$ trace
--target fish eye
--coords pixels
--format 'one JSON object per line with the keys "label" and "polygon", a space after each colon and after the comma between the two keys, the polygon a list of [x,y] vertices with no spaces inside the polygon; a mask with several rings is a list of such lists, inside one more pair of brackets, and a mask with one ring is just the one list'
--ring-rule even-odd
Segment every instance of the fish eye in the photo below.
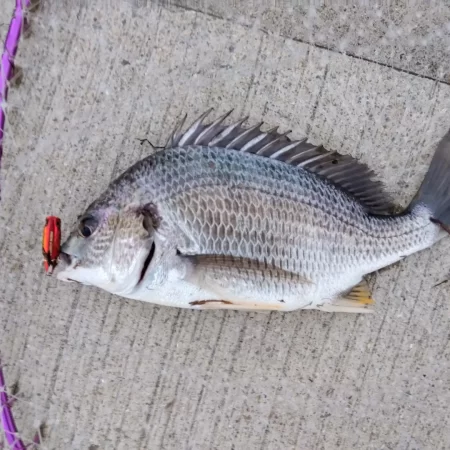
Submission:
{"label": "fish eye", "polygon": [[87,216],[83,218],[82,218],[79,224],[79,228],[78,229],[79,233],[82,237],[86,238],[90,237],[95,230],[97,223],[95,219],[91,216]]}

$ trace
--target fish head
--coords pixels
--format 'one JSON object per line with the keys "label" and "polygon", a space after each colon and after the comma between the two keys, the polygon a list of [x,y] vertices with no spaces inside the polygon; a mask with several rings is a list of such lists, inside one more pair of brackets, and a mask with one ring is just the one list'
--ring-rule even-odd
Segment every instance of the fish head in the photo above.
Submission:
{"label": "fish head", "polygon": [[55,272],[58,279],[64,281],[76,281],[86,285],[92,285],[118,295],[127,295],[138,285],[150,262],[154,251],[154,236],[155,228],[152,215],[142,208],[129,206],[121,209],[109,207],[90,208],[79,218],[78,222],[61,248],[61,252]]}

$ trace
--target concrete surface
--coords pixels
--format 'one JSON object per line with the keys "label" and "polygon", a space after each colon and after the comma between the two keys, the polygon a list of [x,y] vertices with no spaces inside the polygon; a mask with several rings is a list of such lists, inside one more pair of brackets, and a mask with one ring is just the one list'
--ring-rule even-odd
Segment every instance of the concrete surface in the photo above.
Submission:
{"label": "concrete surface", "polygon": [[[20,399],[14,408],[19,428],[28,437],[42,420],[46,423],[45,449],[202,449],[355,449],[442,450],[450,448],[450,282],[437,285],[449,275],[450,238],[371,277],[377,311],[372,316],[332,315],[316,312],[272,313],[202,312],[171,309],[118,298],[92,288],[63,284],[44,276],[41,266],[41,233],[45,215],[56,214],[63,219],[63,232],[116,175],[152,150],[135,139],[147,137],[156,144],[164,143],[176,120],[186,111],[191,119],[211,105],[219,113],[235,106],[235,117],[244,114],[293,131],[293,136],[311,135],[312,140],[360,158],[376,170],[401,204],[407,204],[420,183],[436,143],[450,125],[450,85],[432,79],[433,73],[406,73],[403,67],[384,66],[385,48],[367,61],[298,41],[278,29],[279,17],[265,17],[270,33],[251,23],[252,6],[247,24],[229,17],[215,17],[204,8],[225,9],[218,0],[196,10],[141,1],[44,1],[33,19],[31,36],[20,45],[19,62],[25,71],[22,85],[10,91],[8,128],[2,172],[3,197],[0,209],[0,343],[9,383],[19,381]],[[414,45],[403,47],[406,54],[428,65],[434,62],[446,69],[448,62],[444,57],[450,43],[446,33],[442,49],[432,44],[425,53]],[[450,8],[430,9],[423,33],[432,33],[436,21],[444,24]],[[296,8],[290,23],[315,19]],[[416,8],[413,4],[402,16],[413,27]],[[317,19],[318,31],[327,36],[327,23]],[[356,8],[354,25],[367,30]],[[347,39],[358,50],[359,40]],[[2,0],[2,9],[14,2]]]}
{"label": "concrete surface", "polygon": [[[221,1],[189,0],[174,0],[176,4],[220,18],[303,42],[308,43],[357,58],[375,62],[408,72],[450,83],[450,7],[441,0],[387,0],[376,2],[361,0],[352,2],[340,1],[331,2],[322,0],[270,1],[227,0]],[[144,3],[146,0],[135,0],[135,4]]]}

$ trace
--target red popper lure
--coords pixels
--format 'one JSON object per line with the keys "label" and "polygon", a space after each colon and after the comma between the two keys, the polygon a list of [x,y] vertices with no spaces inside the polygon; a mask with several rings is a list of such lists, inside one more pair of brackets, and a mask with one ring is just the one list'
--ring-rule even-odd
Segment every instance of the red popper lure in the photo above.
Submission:
{"label": "red popper lure", "polygon": [[47,274],[51,275],[53,271],[57,264],[57,260],[60,253],[61,231],[61,221],[58,217],[52,216],[47,216],[43,232],[42,244],[42,248],[44,259],[44,267]]}

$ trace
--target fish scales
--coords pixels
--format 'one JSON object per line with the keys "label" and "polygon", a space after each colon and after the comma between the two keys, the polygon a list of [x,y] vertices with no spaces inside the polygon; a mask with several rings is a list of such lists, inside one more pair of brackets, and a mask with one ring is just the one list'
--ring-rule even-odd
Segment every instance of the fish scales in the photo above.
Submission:
{"label": "fish scales", "polygon": [[[423,241],[424,227],[428,227],[431,240],[436,232],[435,227],[426,217],[408,218],[373,217],[367,214],[355,200],[329,183],[300,168],[296,168],[277,161],[208,147],[172,148],[152,156],[135,168],[136,181],[143,188],[139,193],[141,203],[146,203],[151,197],[160,215],[165,218],[166,228],[181,252],[186,255],[205,254],[228,255],[266,261],[284,270],[294,272],[312,283],[297,287],[297,294],[308,297],[325,284],[331,284],[355,269],[364,272],[379,269],[375,262],[398,256],[400,252],[408,253]],[[277,219],[277,213],[287,219],[282,222]]]}
{"label": "fish scales", "polygon": [[[177,210],[205,211],[209,209],[217,214],[224,213],[233,222],[229,228],[238,229],[236,219],[232,214],[242,216],[242,221],[255,219],[255,224],[250,224],[249,228],[265,218],[267,231],[272,231],[282,226],[275,219],[283,217],[283,226],[288,227],[295,223],[305,227],[307,234],[309,221],[314,220],[317,226],[329,232],[333,230],[346,234],[346,228],[350,234],[361,232],[363,236],[369,236],[379,239],[398,238],[418,231],[424,226],[430,226],[429,221],[423,221],[419,217],[414,220],[403,217],[378,217],[367,214],[355,200],[326,181],[314,176],[305,170],[286,165],[277,161],[261,158],[254,159],[249,155],[236,152],[224,152],[223,149],[203,147],[188,147],[171,149],[149,157],[136,168],[134,176],[137,183],[142,187],[139,193],[141,203],[151,199],[169,215],[177,214]],[[296,231],[287,229],[286,236],[295,237]],[[200,221],[194,212],[195,219],[190,221],[200,225]],[[131,196],[124,199],[126,204],[132,200]],[[172,220],[176,223],[179,218],[174,216]],[[227,226],[227,221],[219,221],[223,225]],[[120,181],[116,189],[121,190]]]}
{"label": "fish scales", "polygon": [[[111,184],[104,194],[91,204],[80,222],[84,241],[72,234],[66,244],[64,253],[70,268],[75,266],[73,259],[80,263],[82,253],[90,253],[84,260],[96,260],[95,277],[85,268],[78,271],[78,281],[88,283],[97,277],[92,284],[127,297],[175,306],[244,309],[269,309],[288,310],[313,307],[333,311],[341,309],[360,313],[360,306],[367,307],[368,292],[360,283],[363,276],[395,262],[410,254],[430,246],[446,234],[435,220],[431,220],[432,206],[420,202],[400,215],[379,213],[384,195],[369,179],[371,174],[348,157],[328,153],[309,144],[298,153],[292,153],[294,146],[281,135],[274,135],[283,145],[272,147],[277,157],[284,152],[287,160],[302,160],[305,167],[298,167],[273,157],[218,145],[192,145],[204,134],[218,143],[227,129],[203,128],[194,124],[183,137],[173,138],[174,146],[158,152],[138,162]],[[133,254],[122,249],[129,273],[114,259],[121,253],[105,251],[105,235],[112,235],[105,224],[105,216],[125,215],[128,230],[126,234],[133,244]],[[120,267],[121,286],[106,268],[112,265]],[[184,140],[190,144],[177,147],[176,140]],[[148,233],[148,240],[142,232],[142,222]],[[258,151],[272,150],[269,143]],[[251,143],[235,138],[249,148]],[[312,161],[302,155],[313,153]],[[104,252],[104,261],[100,261],[99,253]],[[90,241],[95,249],[86,248]],[[87,225],[89,236],[83,236]]]}

